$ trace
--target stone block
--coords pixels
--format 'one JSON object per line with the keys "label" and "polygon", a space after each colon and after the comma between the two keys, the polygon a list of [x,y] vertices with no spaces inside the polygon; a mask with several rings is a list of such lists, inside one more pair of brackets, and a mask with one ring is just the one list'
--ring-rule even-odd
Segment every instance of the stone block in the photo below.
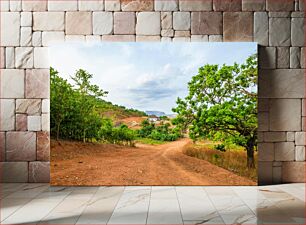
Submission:
{"label": "stone block", "polygon": [[258,101],[258,112],[268,112],[269,110],[269,99],[267,99],[259,98]]}
{"label": "stone block", "polygon": [[269,161],[273,161],[274,159],[274,144],[272,143],[258,143],[258,149],[260,149],[258,155],[258,159],[260,162]]}
{"label": "stone block", "polygon": [[294,142],[278,142],[280,143],[275,143],[275,160],[278,161],[294,161],[295,157],[295,149]]}
{"label": "stone block", "polygon": [[292,12],[291,15],[292,18],[304,18],[305,17],[305,13],[303,12]]}
{"label": "stone block", "polygon": [[17,11],[21,11],[22,9],[22,1],[20,0],[13,0],[13,1],[11,0],[9,4],[10,10],[12,12]]}
{"label": "stone block", "polygon": [[191,35],[191,42],[208,42],[208,35]]}
{"label": "stone block", "polygon": [[42,128],[41,123],[41,116],[28,116],[27,118],[28,130],[31,131],[40,131],[42,130],[41,126]]}
{"label": "stone block", "polygon": [[50,163],[48,162],[41,162],[38,161],[34,162],[30,162],[29,165],[29,182],[38,183],[49,183],[50,181]]}
{"label": "stone block", "polygon": [[305,146],[296,146],[295,153],[295,161],[305,161]]}
{"label": "stone block", "polygon": [[6,64],[5,66],[6,62],[6,58],[5,60],[6,56],[6,52],[4,47],[0,47],[0,69],[5,68]]}
{"label": "stone block", "polygon": [[304,38],[305,40],[304,31],[304,18],[292,18],[291,23],[291,42],[292,46],[297,46],[301,47],[305,46]]}
{"label": "stone block", "polygon": [[16,114],[16,131],[27,131],[27,115],[25,114]]}
{"label": "stone block", "polygon": [[160,36],[136,36],[136,42],[160,42]]}
{"label": "stone block", "polygon": [[264,135],[264,142],[285,142],[287,139],[287,133],[285,132],[265,132]]}
{"label": "stone block", "polygon": [[32,40],[32,28],[30,27],[21,27],[20,45],[21,46],[31,46]]}
{"label": "stone block", "polygon": [[64,32],[60,31],[54,31],[56,32],[49,31],[45,31],[47,32],[42,32],[42,38],[41,36],[42,41],[42,45],[45,46],[49,46],[53,44],[60,43],[64,42],[65,38],[65,36]]}
{"label": "stone block", "polygon": [[35,69],[31,70],[26,70],[26,83],[25,87],[26,89],[25,94],[26,98],[49,98],[50,92],[50,77],[49,70],[47,69]]}
{"label": "stone block", "polygon": [[171,12],[162,12],[161,15],[161,28],[164,29],[172,29],[173,27],[173,21],[172,23],[173,19],[172,14]]}
{"label": "stone block", "polygon": [[223,28],[224,41],[253,41],[253,14],[250,12],[225,12],[223,15],[224,19]]}
{"label": "stone block", "polygon": [[99,35],[112,34],[113,30],[113,13],[111,12],[93,12],[93,34]]}
{"label": "stone block", "polygon": [[0,1],[0,5],[1,13],[4,12],[6,12],[10,10],[10,8],[9,4],[10,6],[9,2],[10,4],[9,0],[2,0],[4,1]]}
{"label": "stone block", "polygon": [[135,42],[135,39],[136,41],[135,35],[103,35],[102,37],[102,41],[119,42]]}
{"label": "stone block", "polygon": [[50,113],[50,99],[43,99],[42,102],[42,113]]}
{"label": "stone block", "polygon": [[70,42],[85,42],[86,38],[85,40],[85,35],[66,35],[65,37],[65,41]]}
{"label": "stone block", "polygon": [[48,68],[50,67],[49,62],[49,57],[48,53],[49,49],[46,47],[35,47],[34,50],[34,68],[38,69],[43,68]]}
{"label": "stone block", "polygon": [[305,79],[304,74],[304,70],[298,69],[293,70],[285,69],[277,69],[275,70],[259,70],[258,89],[258,94],[259,98],[304,98],[305,94],[305,90],[304,83]]}
{"label": "stone block", "polygon": [[269,17],[272,18],[289,18],[291,13],[289,12],[269,12]]}
{"label": "stone block", "polygon": [[297,145],[304,146],[306,145],[305,132],[296,132],[295,135],[295,144]]}
{"label": "stone block", "polygon": [[273,184],[281,184],[282,182],[282,167],[280,166],[273,166],[272,170],[273,176]]}
{"label": "stone block", "polygon": [[31,115],[37,115],[41,114],[41,108],[42,108],[41,104],[41,100],[39,99],[17,99],[16,102],[16,113],[19,113]]}
{"label": "stone block", "polygon": [[49,161],[50,159],[50,136],[49,132],[41,131],[42,132],[37,132],[37,160],[42,161]]}
{"label": "stone block", "polygon": [[265,185],[272,184],[273,180],[271,179],[273,178],[272,171],[272,162],[260,162],[259,160],[258,165],[258,184],[261,185]]}
{"label": "stone block", "polygon": [[305,168],[306,168],[305,164],[306,162],[284,162],[282,168],[282,181],[285,183],[304,183],[306,182],[305,175],[306,173]]}
{"label": "stone block", "polygon": [[15,67],[17,68],[24,69],[29,68],[33,68],[33,48],[31,47],[17,47],[15,50]]}
{"label": "stone block", "polygon": [[223,42],[223,36],[221,35],[209,35],[209,42]]}
{"label": "stone block", "polygon": [[161,0],[163,1],[158,0],[156,1],[154,1],[154,7],[155,11],[178,11],[178,0]]}
{"label": "stone block", "polygon": [[259,43],[257,44],[264,46],[268,46],[269,42],[269,31],[268,27],[269,25],[268,18],[268,14],[265,12],[255,12],[254,15],[254,41],[257,42]]}
{"label": "stone block", "polygon": [[277,47],[277,68],[279,68],[286,69],[290,67],[290,51],[289,47]]}
{"label": "stone block", "polygon": [[188,12],[174,12],[173,15],[173,29],[176,30],[190,30],[191,23],[190,18],[190,13]]}
{"label": "stone block", "polygon": [[10,131],[15,129],[15,100],[11,99],[0,99],[0,109],[1,107],[0,114],[0,119],[1,117],[0,124],[0,131]]}
{"label": "stone block", "polygon": [[115,12],[114,15],[114,34],[135,34],[136,16],[134,12]]}
{"label": "stone block", "polygon": [[50,131],[50,114],[42,114],[41,119],[42,127],[42,131]]}
{"label": "stone block", "polygon": [[268,131],[269,129],[269,113],[265,112],[261,112],[259,113],[258,114],[258,131]]}
{"label": "stone block", "polygon": [[67,36],[68,35],[85,35],[92,34],[92,13],[90,12],[66,12],[65,28]]}
{"label": "stone block", "polygon": [[287,132],[287,140],[286,138],[287,142],[294,142],[295,140],[295,132]]}
{"label": "stone block", "polygon": [[63,12],[34,12],[33,15],[33,30],[36,31],[64,31],[65,27],[65,13]]}
{"label": "stone block", "polygon": [[300,131],[301,129],[301,100],[299,99],[272,99],[274,100],[270,100],[270,119],[269,117],[270,125],[270,130],[273,131]]}
{"label": "stone block", "polygon": [[0,71],[1,73],[0,93],[1,98],[24,98],[24,72],[23,70],[9,69],[4,69]]}
{"label": "stone block", "polygon": [[301,68],[303,68],[304,70],[305,66],[305,48],[303,48],[305,47],[301,48],[301,60],[300,65],[301,63]]}
{"label": "stone block", "polygon": [[161,36],[164,37],[173,37],[174,35],[174,30],[172,29],[168,29],[164,30],[161,30]]}
{"label": "stone block", "polygon": [[291,42],[290,22],[290,18],[270,18],[269,21],[269,45],[272,46],[278,46],[276,47],[285,46],[290,46]]}
{"label": "stone block", "polygon": [[161,26],[160,19],[160,12],[140,12],[137,14],[136,33],[138,35],[160,35]]}
{"label": "stone block", "polygon": [[120,11],[120,0],[106,0],[104,4],[105,4],[105,11]]}
{"label": "stone block", "polygon": [[121,0],[121,7],[122,11],[152,11],[154,8],[154,0]]}
{"label": "stone block", "polygon": [[232,12],[241,11],[242,7],[242,1],[240,0],[225,0],[227,1],[221,0],[213,0],[213,7],[214,11],[228,11]]}
{"label": "stone block", "polygon": [[258,58],[259,66],[260,68],[265,69],[275,69],[276,67],[276,48],[274,47],[263,47],[259,46]]}
{"label": "stone block", "polygon": [[300,61],[301,63],[301,54],[300,56],[301,51],[299,47],[290,47],[290,68],[297,69],[301,68]]}
{"label": "stone block", "polygon": [[42,0],[22,0],[22,10],[25,11],[38,11],[42,12],[43,11],[47,11],[47,5],[48,1]]}
{"label": "stone block", "polygon": [[201,35],[206,34],[211,35],[222,34],[222,21],[223,21],[222,17],[222,13],[216,12],[192,12],[191,17],[191,34],[197,35]]}
{"label": "stone block", "polygon": [[306,0],[299,0],[299,10],[301,11],[305,11],[305,2],[304,1]]}
{"label": "stone block", "polygon": [[190,42],[190,37],[175,37],[171,40],[174,42]]}
{"label": "stone block", "polygon": [[[78,7],[79,11],[102,11],[104,8],[104,0],[79,0],[78,3]],[[105,0],[107,1],[109,0]]]}
{"label": "stone block", "polygon": [[49,0],[48,3],[48,11],[77,11],[78,9],[78,0],[68,0],[70,1],[64,0]]}
{"label": "stone block", "polygon": [[36,158],[36,133],[34,132],[7,132],[6,137],[6,155],[7,161],[34,161]]}
{"label": "stone block", "polygon": [[11,182],[17,183],[21,183],[28,182],[28,162],[2,162],[0,163],[1,173],[1,182],[8,183],[13,183]]}
{"label": "stone block", "polygon": [[264,132],[257,132],[257,138],[258,136],[257,140],[258,138],[258,143],[262,143],[264,139]]}
{"label": "stone block", "polygon": [[32,13],[30,12],[21,12],[21,26],[30,27],[32,26]]}
{"label": "stone block", "polygon": [[1,27],[0,42],[1,46],[19,46],[20,38],[20,13],[16,12],[1,12],[0,19],[1,17]]}
{"label": "stone block", "polygon": [[266,0],[266,5],[267,11],[293,11],[294,9],[294,0]]}
{"label": "stone block", "polygon": [[5,161],[5,132],[0,132],[0,162]]}
{"label": "stone block", "polygon": [[180,11],[212,11],[213,7],[212,6],[212,0],[195,0],[190,3],[190,0],[179,0],[179,7]]}
{"label": "stone block", "polygon": [[32,37],[32,44],[34,47],[38,47],[42,46],[42,32],[40,31],[35,31],[37,32],[33,32]]}
{"label": "stone block", "polygon": [[6,49],[5,53],[6,53],[5,57],[5,61],[6,65],[5,65],[7,69],[10,69],[15,67],[15,51],[14,47],[7,47],[4,49]]}
{"label": "stone block", "polygon": [[173,36],[178,37],[190,37],[190,31],[175,31],[175,35]]}
{"label": "stone block", "polygon": [[265,9],[265,0],[242,0],[242,10],[245,11],[264,11]]}

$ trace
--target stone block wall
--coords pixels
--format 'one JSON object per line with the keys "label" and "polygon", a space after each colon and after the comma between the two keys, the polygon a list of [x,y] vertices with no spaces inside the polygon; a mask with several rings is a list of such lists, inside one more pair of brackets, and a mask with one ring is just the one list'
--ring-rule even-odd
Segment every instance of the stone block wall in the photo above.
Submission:
{"label": "stone block wall", "polygon": [[1,0],[0,75],[0,162],[3,182],[48,182],[50,153],[49,142],[49,123],[50,118],[48,56],[48,46],[55,41],[163,41],[229,42],[238,41],[259,42],[259,99],[258,113],[259,123],[258,142],[259,158],[259,183],[264,184],[305,181],[305,122],[306,118],[305,103],[305,79],[304,4],[304,0],[61,0]]}

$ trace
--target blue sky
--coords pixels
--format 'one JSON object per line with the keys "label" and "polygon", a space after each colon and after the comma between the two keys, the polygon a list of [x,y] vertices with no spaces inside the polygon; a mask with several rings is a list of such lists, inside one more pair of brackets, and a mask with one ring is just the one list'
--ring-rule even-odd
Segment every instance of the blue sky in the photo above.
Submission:
{"label": "blue sky", "polygon": [[243,63],[248,56],[257,52],[257,43],[207,43],[203,42],[193,43],[184,42],[176,43],[119,43],[103,42],[101,43],[68,43],[52,46],[49,51],[50,57],[50,65],[60,72],[60,76],[71,81],[70,76],[74,74],[77,69],[82,68],[94,75],[93,82],[109,93],[105,99],[119,105],[123,105],[129,108],[134,108],[145,111],[149,110],[160,111],[171,114],[171,109],[175,106],[176,97],[184,97],[188,94],[187,84],[193,76],[197,74],[198,68],[206,64],[225,64],[230,65],[235,62],[239,63]]}

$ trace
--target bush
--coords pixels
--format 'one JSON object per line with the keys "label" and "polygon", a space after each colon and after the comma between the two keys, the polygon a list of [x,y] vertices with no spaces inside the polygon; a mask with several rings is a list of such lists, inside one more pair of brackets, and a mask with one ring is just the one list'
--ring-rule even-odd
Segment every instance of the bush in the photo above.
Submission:
{"label": "bush", "polygon": [[218,144],[214,146],[214,150],[215,149],[222,152],[226,152],[225,145],[223,144]]}

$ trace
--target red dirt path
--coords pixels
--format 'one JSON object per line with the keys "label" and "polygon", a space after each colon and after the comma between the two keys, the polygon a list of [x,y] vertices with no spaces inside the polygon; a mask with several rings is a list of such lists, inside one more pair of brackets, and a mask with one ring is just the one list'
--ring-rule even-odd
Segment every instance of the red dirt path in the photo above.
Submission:
{"label": "red dirt path", "polygon": [[188,139],[182,139],[177,141],[161,145],[151,145],[137,144],[135,148],[125,147],[107,144],[86,144],[78,142],[61,141],[59,142],[51,140],[51,184],[54,185],[256,185],[255,182],[209,163],[209,162],[188,156],[182,153],[184,146],[190,142]]}

